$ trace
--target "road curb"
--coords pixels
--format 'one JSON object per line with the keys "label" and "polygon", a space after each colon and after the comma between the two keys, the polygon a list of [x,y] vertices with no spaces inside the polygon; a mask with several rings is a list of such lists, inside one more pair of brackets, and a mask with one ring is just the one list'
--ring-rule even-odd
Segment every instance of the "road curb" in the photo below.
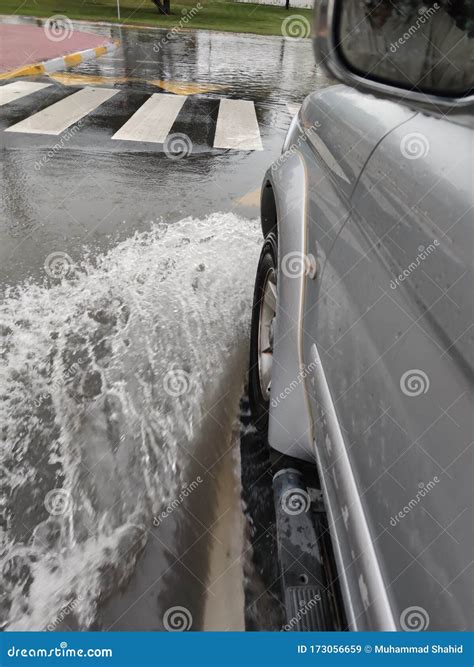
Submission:
{"label": "road curb", "polygon": [[93,48],[71,53],[61,56],[39,63],[26,65],[0,74],[0,80],[24,76],[31,76],[50,73],[65,67],[72,67],[84,62],[112,52],[116,50],[120,44],[119,40],[114,42]]}

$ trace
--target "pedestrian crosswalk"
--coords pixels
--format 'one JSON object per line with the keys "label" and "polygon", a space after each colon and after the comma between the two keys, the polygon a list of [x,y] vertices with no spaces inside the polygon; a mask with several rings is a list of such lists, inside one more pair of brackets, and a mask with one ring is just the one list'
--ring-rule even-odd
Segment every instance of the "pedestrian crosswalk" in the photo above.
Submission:
{"label": "pedestrian crosswalk", "polygon": [[0,87],[0,107],[13,101],[18,100],[39,90],[49,87],[51,84],[21,81],[16,81]]}
{"label": "pedestrian crosswalk", "polygon": [[262,146],[259,129],[253,102],[244,100],[222,99],[220,102],[214,144],[215,148],[221,148],[247,150],[262,150]]}
{"label": "pedestrian crosswalk", "polygon": [[168,94],[161,94],[155,93],[149,98],[117,132],[113,135],[112,139],[118,140],[137,141],[143,141],[157,143],[164,143],[176,119],[186,100],[186,96],[180,96]]}
{"label": "pedestrian crosswalk", "polygon": [[[4,132],[15,133],[58,136],[74,124],[84,119],[123,91],[117,88],[87,86],[65,96],[61,99],[39,110],[35,110],[28,116],[6,127]],[[180,121],[180,114],[189,110],[190,96],[166,93],[155,93],[146,98],[138,107],[111,136],[112,140],[163,144],[171,133],[175,124]],[[254,103],[253,101],[223,98],[219,100],[213,99],[209,101],[217,111],[213,148],[249,151],[263,151],[262,141]],[[15,102],[29,96],[34,100],[39,91],[49,87],[53,89],[52,84],[23,81],[17,81],[0,87],[0,106]]]}
{"label": "pedestrian crosswalk", "polygon": [[82,89],[6,129],[7,132],[17,132],[33,134],[59,135],[72,125],[77,122],[104,102],[115,95],[118,91],[102,88],[87,87]]}

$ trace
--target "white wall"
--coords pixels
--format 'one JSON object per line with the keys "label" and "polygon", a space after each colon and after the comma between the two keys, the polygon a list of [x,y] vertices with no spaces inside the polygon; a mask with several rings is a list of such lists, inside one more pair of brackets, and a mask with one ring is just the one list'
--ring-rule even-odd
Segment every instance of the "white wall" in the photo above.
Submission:
{"label": "white wall", "polygon": [[[292,8],[305,8],[312,9],[315,3],[311,0],[290,0],[290,12]],[[275,5],[284,8],[285,4],[285,0],[236,0],[239,2],[251,2],[256,4]]]}

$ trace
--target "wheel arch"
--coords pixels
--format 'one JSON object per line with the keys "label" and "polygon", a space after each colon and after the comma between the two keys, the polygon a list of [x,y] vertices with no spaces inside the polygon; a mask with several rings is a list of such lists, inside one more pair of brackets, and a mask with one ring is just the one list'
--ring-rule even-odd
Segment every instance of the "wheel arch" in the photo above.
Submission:
{"label": "wheel arch", "polygon": [[302,340],[305,285],[305,275],[287,277],[281,269],[286,257],[296,254],[306,255],[307,181],[306,169],[302,154],[296,152],[273,164],[264,177],[261,196],[261,223],[264,236],[274,230],[278,243],[278,297],[274,352],[276,362],[272,376],[268,441],[273,449],[298,459],[314,462],[313,435],[313,425],[305,383],[306,374],[304,365]]}
{"label": "wheel arch", "polygon": [[266,177],[263,183],[261,191],[261,224],[264,237],[268,236],[269,233],[274,232],[278,237],[277,217],[277,213],[275,197],[272,183],[270,178]]}

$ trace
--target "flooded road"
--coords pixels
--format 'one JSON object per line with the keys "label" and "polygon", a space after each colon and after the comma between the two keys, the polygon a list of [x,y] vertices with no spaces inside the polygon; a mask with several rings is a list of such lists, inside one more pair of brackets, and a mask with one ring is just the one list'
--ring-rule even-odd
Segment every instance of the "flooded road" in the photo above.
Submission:
{"label": "flooded road", "polygon": [[[310,41],[198,31],[182,34],[164,44],[166,30],[102,28],[103,33],[122,41],[117,51],[68,71],[33,79],[49,85],[1,107],[0,130],[2,144],[4,197],[0,211],[4,222],[0,252],[0,279],[5,285],[31,275],[44,277],[44,260],[53,249],[66,252],[76,261],[80,260],[87,244],[96,252],[106,250],[135,230],[146,231],[152,221],[176,222],[189,215],[201,218],[215,211],[235,211],[249,218],[258,215],[258,190],[268,165],[277,157],[293,114],[309,92],[328,83],[315,66]],[[186,99],[169,130],[168,143],[111,139],[153,96],[168,97],[177,94]],[[213,146],[221,99],[249,102],[253,107],[263,150],[232,150]],[[41,124],[30,131],[16,131],[11,128],[86,88],[110,91],[113,96],[99,104],[58,135],[43,134]],[[64,110],[56,108],[58,127],[64,127]],[[143,131],[153,130],[156,122],[152,116]]]}
{"label": "flooded road", "polygon": [[[100,27],[96,29],[122,41],[117,52],[69,71],[25,81],[48,84],[0,107],[3,161],[0,243],[0,280],[5,294],[0,307],[0,411],[2,450],[0,626],[13,630],[86,628],[119,630],[244,629],[243,561],[247,548],[239,499],[239,463],[236,424],[246,368],[249,324],[254,275],[261,242],[258,214],[258,191],[265,170],[278,155],[295,107],[316,87],[328,84],[314,66],[310,41],[190,31],[164,43],[165,31]],[[232,149],[215,146],[222,98],[253,104],[262,149]],[[34,115],[85,89],[112,93],[60,133],[44,133]],[[152,98],[160,104],[177,95],[186,97],[168,131],[174,142],[149,140],[157,130],[155,116],[135,124],[148,140],[112,138]]]}
{"label": "flooded road", "polygon": [[165,587],[176,597],[176,582],[191,576],[193,585],[187,587],[185,605],[199,622],[192,598],[200,599],[196,589],[204,588],[207,574],[206,545],[199,540],[218,519],[219,462],[229,449],[245,367],[249,311],[248,304],[259,247],[258,225],[229,214],[215,214],[204,220],[188,219],[167,228],[162,226],[118,244],[111,252],[71,269],[67,277],[53,285],[24,285],[9,291],[0,311],[3,340],[1,421],[7,449],[2,464],[8,499],[6,510],[9,558],[3,563],[6,582],[5,602],[13,629],[40,627],[46,619],[56,619],[64,606],[78,600],[74,610],[79,627],[89,627],[96,619],[97,604],[128,579],[147,540],[163,555],[153,560],[154,580],[167,575],[174,582]]}

